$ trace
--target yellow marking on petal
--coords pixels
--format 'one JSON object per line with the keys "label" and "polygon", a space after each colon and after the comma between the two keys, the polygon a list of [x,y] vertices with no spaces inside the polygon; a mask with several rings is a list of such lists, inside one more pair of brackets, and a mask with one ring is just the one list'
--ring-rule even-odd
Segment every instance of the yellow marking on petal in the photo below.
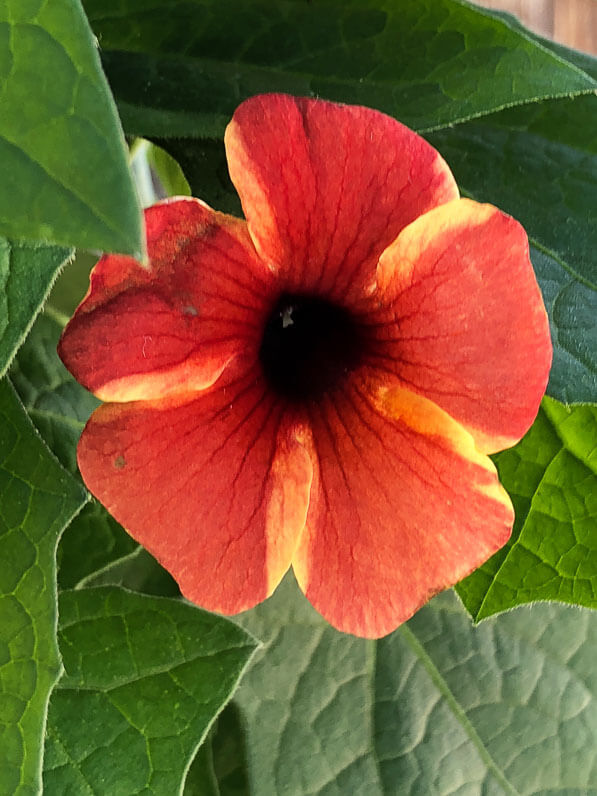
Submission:
{"label": "yellow marking on petal", "polygon": [[[275,216],[265,188],[255,170],[254,162],[247,153],[244,139],[237,122],[233,118],[227,126],[224,137],[228,165],[232,181],[235,186],[243,185],[240,193],[246,197],[248,206],[250,206],[255,216],[259,218],[259,229],[261,238],[272,240],[278,238],[278,229]],[[249,224],[248,226],[249,234],[255,248],[271,272],[275,273],[279,270],[277,264],[267,262],[260,245],[260,239],[256,237]]]}
{"label": "yellow marking on petal", "polygon": [[399,271],[402,288],[411,281],[421,252],[441,238],[442,234],[457,228],[468,228],[479,227],[486,223],[497,213],[502,212],[491,204],[481,204],[465,198],[459,198],[434,208],[416,219],[403,229],[393,243],[388,246],[380,257],[376,277],[378,288],[383,291],[395,283],[395,274]]}
{"label": "yellow marking on petal", "polygon": [[[428,437],[439,437],[448,442],[452,450],[458,455],[493,475],[498,472],[491,459],[479,450],[472,435],[446,412],[430,400],[404,388],[382,386],[372,392],[372,397],[385,415],[402,422],[414,431]],[[488,484],[475,484],[474,488],[480,493],[510,508],[512,504],[509,495],[497,480]]]}
{"label": "yellow marking on petal", "polygon": [[121,403],[144,400],[155,400],[179,393],[200,392],[211,386],[220,376],[233,357],[228,357],[224,362],[219,358],[212,363],[211,368],[207,366],[203,356],[196,360],[190,359],[172,369],[122,377],[108,382],[93,392],[101,401]]}
{"label": "yellow marking on petal", "polygon": [[312,462],[305,444],[311,433],[300,425],[291,431],[279,433],[276,453],[270,472],[270,494],[266,516],[266,579],[267,597],[273,592],[289,567],[292,555],[298,546],[306,521],[313,478]]}

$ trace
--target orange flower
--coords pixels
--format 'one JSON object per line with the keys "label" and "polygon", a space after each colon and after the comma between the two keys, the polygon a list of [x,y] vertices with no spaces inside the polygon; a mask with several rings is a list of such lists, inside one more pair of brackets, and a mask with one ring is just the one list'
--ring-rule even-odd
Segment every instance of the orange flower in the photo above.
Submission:
{"label": "orange flower", "polygon": [[238,108],[224,136],[230,172],[243,204],[246,222],[216,212],[196,199],[174,199],[146,211],[149,269],[126,256],[103,256],[92,273],[90,290],[64,332],[59,349],[63,361],[80,382],[106,402],[90,418],[78,447],[79,466],[86,484],[116,518],[176,577],[184,596],[208,609],[229,614],[247,609],[270,595],[291,564],[306,596],[335,628],[367,637],[380,637],[397,627],[434,594],[469,574],[508,540],[513,521],[512,506],[487,455],[516,443],[532,423],[547,382],[551,353],[547,316],[529,259],[526,234],[517,222],[494,207],[459,198],[455,181],[441,156],[419,136],[389,117],[370,109],[268,94],[249,99]]}

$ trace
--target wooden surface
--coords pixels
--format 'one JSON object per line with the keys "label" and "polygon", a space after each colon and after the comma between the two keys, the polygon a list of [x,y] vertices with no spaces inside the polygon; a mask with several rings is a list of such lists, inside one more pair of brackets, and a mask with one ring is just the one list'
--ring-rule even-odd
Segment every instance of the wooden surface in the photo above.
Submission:
{"label": "wooden surface", "polygon": [[528,27],[542,35],[551,38],[568,46],[597,55],[597,0],[476,0],[477,4],[485,7],[507,11],[515,15]]}

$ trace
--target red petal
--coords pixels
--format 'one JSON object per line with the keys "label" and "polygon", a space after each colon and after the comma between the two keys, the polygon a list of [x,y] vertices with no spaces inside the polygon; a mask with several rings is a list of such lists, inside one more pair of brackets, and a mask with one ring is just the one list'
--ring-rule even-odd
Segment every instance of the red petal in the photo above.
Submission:
{"label": "red petal", "polygon": [[315,472],[306,529],[292,563],[300,585],[316,609],[337,629],[373,639],[388,633],[410,617],[428,598],[470,573],[507,541],[514,519],[509,497],[499,484],[493,463],[478,452],[471,436],[432,402],[395,386],[373,386],[355,378],[353,383],[336,402],[328,399],[312,412]]}
{"label": "red petal", "polygon": [[432,210],[405,229],[380,258],[377,296],[389,309],[379,312],[378,325],[374,330],[376,355],[370,361],[398,376],[405,386],[433,400],[472,433],[480,450],[493,453],[517,442],[533,422],[547,383],[552,353],[547,315],[530,261],[526,234],[518,222],[493,207],[463,199]]}
{"label": "red petal", "polygon": [[352,290],[360,293],[371,282],[378,257],[404,226],[432,207],[458,197],[456,183],[441,156],[419,136],[390,117],[369,108],[339,105],[323,101],[272,94],[253,97],[239,106],[226,132],[225,141],[231,177],[238,191],[255,246],[266,262],[282,269],[290,290],[318,289],[334,298],[347,297]]}
{"label": "red petal", "polygon": [[129,257],[105,255],[92,271],[90,290],[63,333],[58,351],[65,364],[81,383],[103,400],[122,401],[159,398],[172,393],[204,389],[212,384],[235,355],[254,350],[258,344],[266,298],[273,278],[258,258],[243,222],[215,212],[197,200],[185,199],[157,204],[146,211],[147,242],[150,265],[147,269]]}
{"label": "red petal", "polygon": [[269,596],[287,569],[305,521],[312,471],[309,456],[299,440],[305,432],[288,418],[266,391],[262,382],[252,373],[241,382],[217,388],[189,402],[177,405],[172,399],[154,403],[105,404],[94,413],[84,431],[78,449],[79,466],[85,483],[124,527],[160,561],[177,580],[184,595],[209,610],[232,614],[250,607]]}

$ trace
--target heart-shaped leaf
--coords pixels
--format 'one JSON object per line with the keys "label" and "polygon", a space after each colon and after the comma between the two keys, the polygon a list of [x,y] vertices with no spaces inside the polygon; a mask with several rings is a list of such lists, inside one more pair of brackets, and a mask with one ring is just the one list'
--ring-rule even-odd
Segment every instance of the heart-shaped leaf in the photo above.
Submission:
{"label": "heart-shaped leaf", "polygon": [[441,594],[396,632],[377,642],[365,641],[335,632],[315,613],[289,578],[270,600],[244,616],[242,623],[266,642],[236,694],[235,701],[241,712],[246,742],[250,792],[255,796],[277,793],[341,794],[351,793],[412,795],[466,793],[487,794],[591,793],[597,766],[597,713],[594,709],[597,679],[593,658],[597,635],[597,612],[557,605],[524,606],[474,627],[452,592]]}
{"label": "heart-shaped leaf", "polygon": [[47,793],[90,792],[112,796],[130,796],[141,793],[172,794],[181,792],[187,768],[213,720],[231,696],[256,647],[256,641],[231,622],[177,600],[145,596],[114,587],[63,591],[60,596],[59,644],[65,670],[52,695],[48,717],[44,783]]}

